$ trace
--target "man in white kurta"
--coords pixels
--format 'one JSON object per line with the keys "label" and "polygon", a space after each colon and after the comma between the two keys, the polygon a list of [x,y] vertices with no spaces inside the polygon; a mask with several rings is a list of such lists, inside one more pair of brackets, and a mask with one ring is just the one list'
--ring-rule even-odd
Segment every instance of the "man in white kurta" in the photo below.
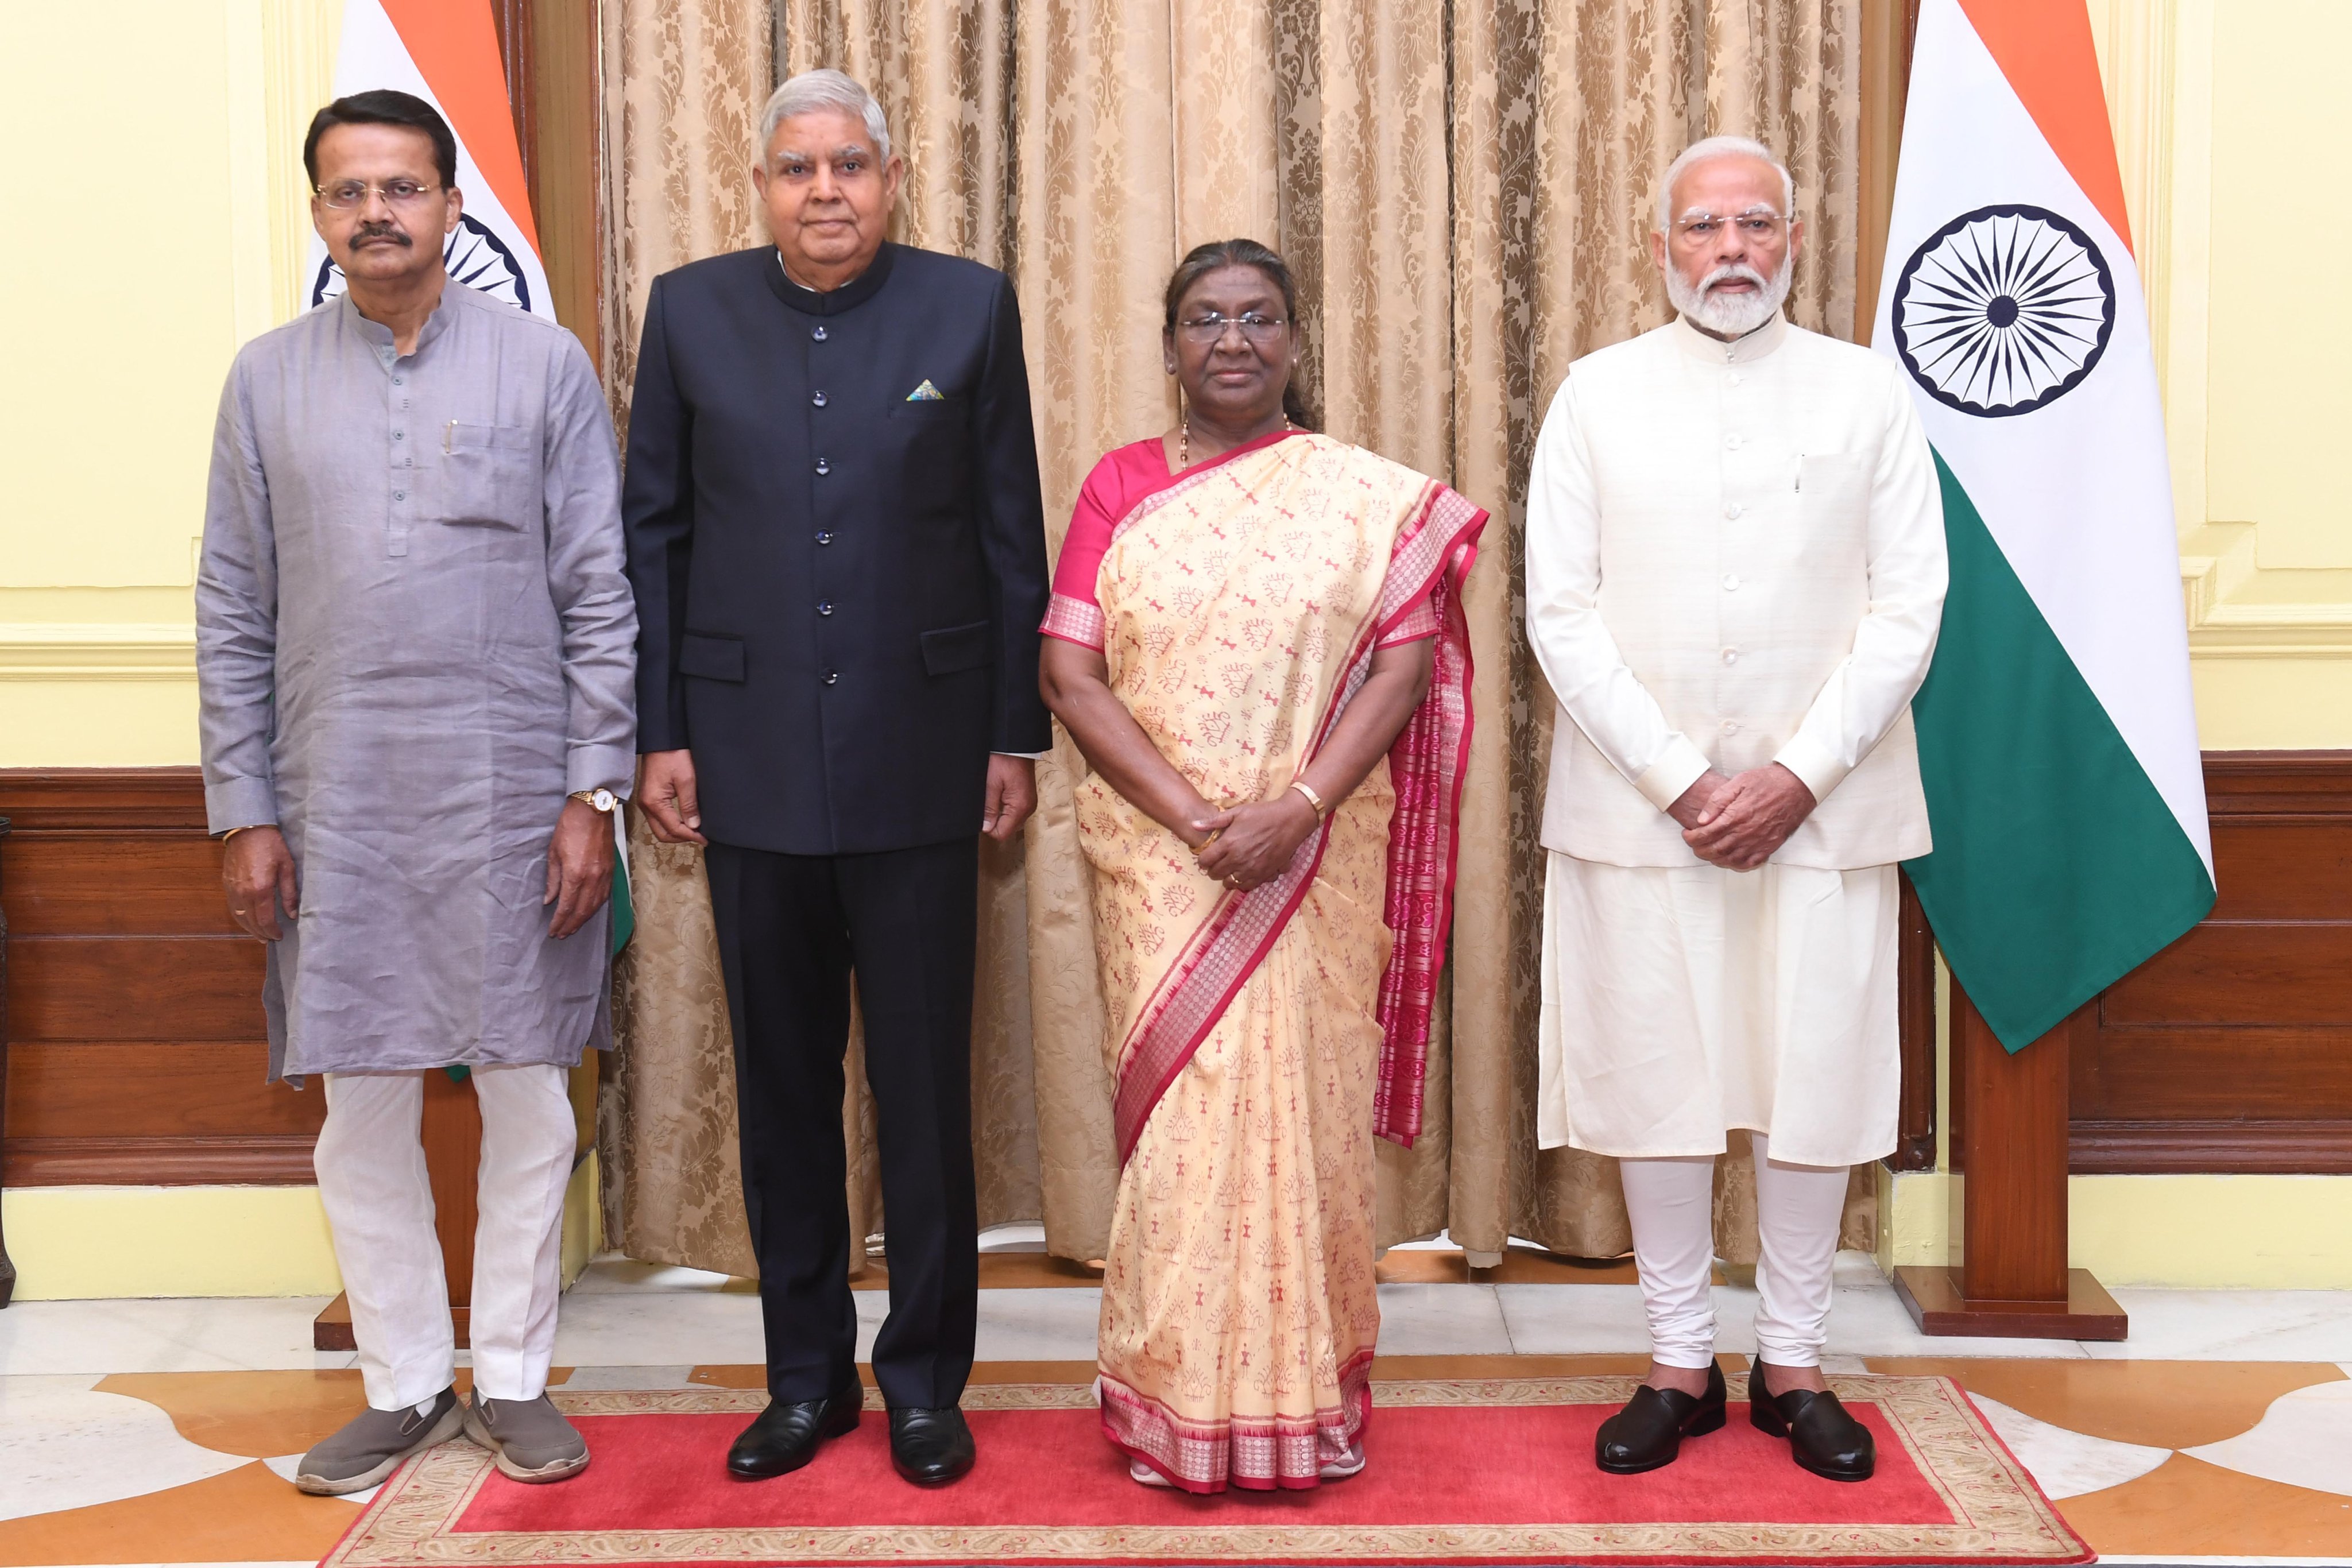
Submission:
{"label": "man in white kurta", "polygon": [[[1603,1469],[1651,1469],[1673,1458],[1673,1439],[1721,1424],[1710,1293],[1712,1166],[1734,1127],[1753,1131],[1762,1239],[1757,1332],[1766,1395],[1821,1395],[1812,1428],[1836,1411],[1818,1375],[1847,1168],[1892,1151],[1897,1132],[1896,862],[1930,848],[1908,703],[1929,666],[1947,578],[1940,507],[1931,455],[1891,361],[1788,324],[1779,310],[1802,237],[1786,174],[1759,146],[1726,138],[1697,144],[1673,166],[1654,246],[1680,313],[1670,324],[1576,361],[1544,421],[1531,472],[1527,547],[1529,639],[1559,703],[1542,833],[1548,857],[1538,1137],[1620,1159],[1654,1347],[1650,1391],[1678,1391],[1612,1457],[1604,1431]],[[1869,1471],[1868,1452],[1817,1465],[1799,1432],[1796,1458],[1824,1473]]]}

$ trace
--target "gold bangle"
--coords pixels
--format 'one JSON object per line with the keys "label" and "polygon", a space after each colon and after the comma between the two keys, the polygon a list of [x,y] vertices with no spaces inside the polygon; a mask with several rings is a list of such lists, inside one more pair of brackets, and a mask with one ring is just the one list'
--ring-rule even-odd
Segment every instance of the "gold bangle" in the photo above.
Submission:
{"label": "gold bangle", "polygon": [[1319,821],[1326,816],[1328,809],[1323,798],[1302,779],[1293,779],[1290,789],[1301,794],[1309,803]]}
{"label": "gold bangle", "polygon": [[225,831],[220,835],[222,843],[226,844],[240,833],[261,827],[274,824],[246,824]]}
{"label": "gold bangle", "polygon": [[1197,863],[1206,849],[1215,842],[1222,834],[1223,827],[1214,830],[1196,847],[1192,850],[1192,855]]}

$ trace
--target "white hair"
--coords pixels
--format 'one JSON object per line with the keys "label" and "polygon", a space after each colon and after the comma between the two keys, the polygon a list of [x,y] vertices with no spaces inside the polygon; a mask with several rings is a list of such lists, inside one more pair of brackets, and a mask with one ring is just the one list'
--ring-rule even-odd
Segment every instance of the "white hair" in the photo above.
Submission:
{"label": "white hair", "polygon": [[1670,232],[1673,220],[1671,204],[1673,187],[1685,172],[1697,163],[1726,157],[1746,157],[1759,160],[1773,167],[1783,185],[1783,218],[1794,216],[1794,182],[1790,171],[1761,141],[1740,136],[1720,135],[1705,138],[1685,148],[1669,165],[1659,184],[1656,201],[1656,226],[1660,233]]}
{"label": "white hair", "polygon": [[868,90],[844,72],[830,68],[817,68],[797,74],[780,85],[767,100],[761,116],[758,142],[754,150],[755,162],[765,164],[777,128],[784,120],[813,112],[835,111],[862,119],[878,161],[887,162],[890,155],[890,139],[884,110]]}

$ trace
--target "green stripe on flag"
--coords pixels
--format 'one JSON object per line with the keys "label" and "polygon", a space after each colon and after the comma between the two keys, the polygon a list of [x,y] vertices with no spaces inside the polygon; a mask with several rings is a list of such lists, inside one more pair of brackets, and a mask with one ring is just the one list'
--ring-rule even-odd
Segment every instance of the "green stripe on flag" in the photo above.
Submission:
{"label": "green stripe on flag", "polygon": [[2024,588],[1956,477],[1938,455],[1951,578],[1934,664],[1912,706],[1935,850],[1906,866],[1952,971],[2005,1048],[2015,1052],[2195,925],[2212,906],[2215,892],[2200,854]]}

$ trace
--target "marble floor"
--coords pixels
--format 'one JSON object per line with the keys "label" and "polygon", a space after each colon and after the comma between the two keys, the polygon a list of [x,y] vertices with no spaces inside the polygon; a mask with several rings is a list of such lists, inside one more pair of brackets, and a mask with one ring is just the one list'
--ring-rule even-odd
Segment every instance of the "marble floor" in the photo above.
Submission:
{"label": "marble floor", "polygon": [[[2126,1343],[1929,1340],[1918,1334],[1870,1258],[1841,1258],[1832,1331],[1836,1371],[1953,1375],[2103,1560],[2122,1563],[2352,1563],[2352,1292],[2115,1291],[2133,1319]],[[352,1356],[310,1351],[310,1322],[323,1300],[22,1302],[0,1313],[0,1565],[316,1563],[356,1516],[356,1501],[301,1497],[287,1481],[294,1458],[364,1403]],[[1495,1270],[1470,1270],[1457,1250],[1434,1243],[1391,1251],[1382,1262],[1380,1377],[1637,1371],[1645,1342],[1637,1290],[1626,1265],[1579,1265],[1517,1249]],[[563,1301],[555,1380],[575,1389],[759,1385],[761,1341],[756,1295],[746,1281],[608,1258],[595,1263]],[[984,1239],[977,1379],[1088,1380],[1099,1291],[1090,1270],[1045,1256],[1035,1228],[1006,1228]],[[1753,1291],[1726,1281],[1716,1287],[1727,1355],[1750,1353]],[[879,1263],[857,1282],[861,1359],[887,1303]]]}

